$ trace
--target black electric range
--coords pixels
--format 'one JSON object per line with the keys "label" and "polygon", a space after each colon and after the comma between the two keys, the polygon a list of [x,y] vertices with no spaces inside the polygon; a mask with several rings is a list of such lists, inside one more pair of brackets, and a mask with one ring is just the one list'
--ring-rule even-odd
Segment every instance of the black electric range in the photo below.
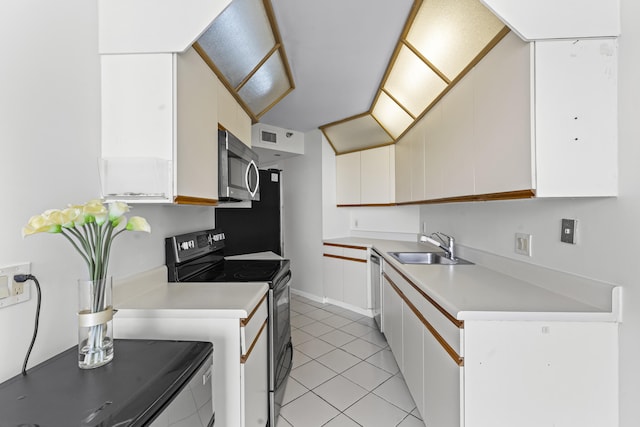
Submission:
{"label": "black electric range", "polygon": [[225,235],[221,229],[209,229],[170,237],[165,239],[166,264],[168,269],[168,282],[175,282],[178,287],[180,282],[266,282],[269,286],[267,302],[268,310],[268,320],[269,426],[275,426],[283,398],[288,376],[292,368],[293,348],[291,341],[290,316],[290,261],[286,259],[250,260],[239,259],[229,260],[224,259]]}

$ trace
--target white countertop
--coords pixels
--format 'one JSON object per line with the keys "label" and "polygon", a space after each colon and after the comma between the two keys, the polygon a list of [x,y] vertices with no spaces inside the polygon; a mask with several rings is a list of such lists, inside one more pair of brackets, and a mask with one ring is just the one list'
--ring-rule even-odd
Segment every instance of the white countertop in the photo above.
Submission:
{"label": "white countertop", "polygon": [[[405,251],[410,252],[442,251],[435,246],[409,242],[361,238],[324,239],[325,243],[361,246],[373,248],[382,255],[385,261],[401,272],[459,320],[506,320],[510,319],[533,320],[618,321],[620,288],[604,284],[600,293],[604,296],[602,304],[590,304],[568,295],[565,289],[558,285],[558,289],[565,292],[555,292],[547,286],[540,286],[522,278],[531,276],[508,275],[482,265],[427,265],[403,264],[391,257],[387,252]],[[595,285],[586,279],[582,279],[590,289],[600,284]],[[563,280],[566,274],[558,273],[558,280]],[[612,299],[608,304],[606,298]]]}
{"label": "white countertop", "polygon": [[220,318],[246,318],[267,292],[269,288],[267,283],[248,283],[244,282],[222,283],[167,283],[166,267],[162,266],[155,269],[115,281],[114,288],[114,307],[118,310],[117,317],[169,317],[190,318],[197,317]]}

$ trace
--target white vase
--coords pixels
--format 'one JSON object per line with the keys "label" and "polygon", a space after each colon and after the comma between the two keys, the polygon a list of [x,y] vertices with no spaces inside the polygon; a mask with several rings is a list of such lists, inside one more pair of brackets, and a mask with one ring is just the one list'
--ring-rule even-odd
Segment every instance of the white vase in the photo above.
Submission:
{"label": "white vase", "polygon": [[78,280],[78,289],[79,308],[78,315],[78,364],[81,369],[93,369],[109,363],[114,358],[113,338],[112,279],[110,277],[99,280]]}

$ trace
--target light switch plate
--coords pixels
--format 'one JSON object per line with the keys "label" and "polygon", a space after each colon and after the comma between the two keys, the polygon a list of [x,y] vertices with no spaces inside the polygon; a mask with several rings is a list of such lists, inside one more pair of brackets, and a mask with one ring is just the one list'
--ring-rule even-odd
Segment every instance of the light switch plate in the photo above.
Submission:
{"label": "light switch plate", "polygon": [[576,234],[577,220],[573,219],[562,219],[561,224],[561,234],[560,238],[561,242],[572,244],[576,244]]}
{"label": "light switch plate", "polygon": [[532,255],[531,245],[532,241],[532,235],[523,233],[515,233],[515,253],[531,257]]}

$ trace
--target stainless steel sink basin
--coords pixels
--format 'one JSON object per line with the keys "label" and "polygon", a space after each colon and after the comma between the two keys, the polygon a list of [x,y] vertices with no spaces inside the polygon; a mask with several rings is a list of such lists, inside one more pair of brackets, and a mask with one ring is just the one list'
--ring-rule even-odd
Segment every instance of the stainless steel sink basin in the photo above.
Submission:
{"label": "stainless steel sink basin", "polygon": [[432,265],[436,264],[441,265],[449,265],[472,264],[472,262],[459,258],[453,259],[447,258],[443,253],[431,252],[389,252],[387,253],[403,264],[419,264]]}

